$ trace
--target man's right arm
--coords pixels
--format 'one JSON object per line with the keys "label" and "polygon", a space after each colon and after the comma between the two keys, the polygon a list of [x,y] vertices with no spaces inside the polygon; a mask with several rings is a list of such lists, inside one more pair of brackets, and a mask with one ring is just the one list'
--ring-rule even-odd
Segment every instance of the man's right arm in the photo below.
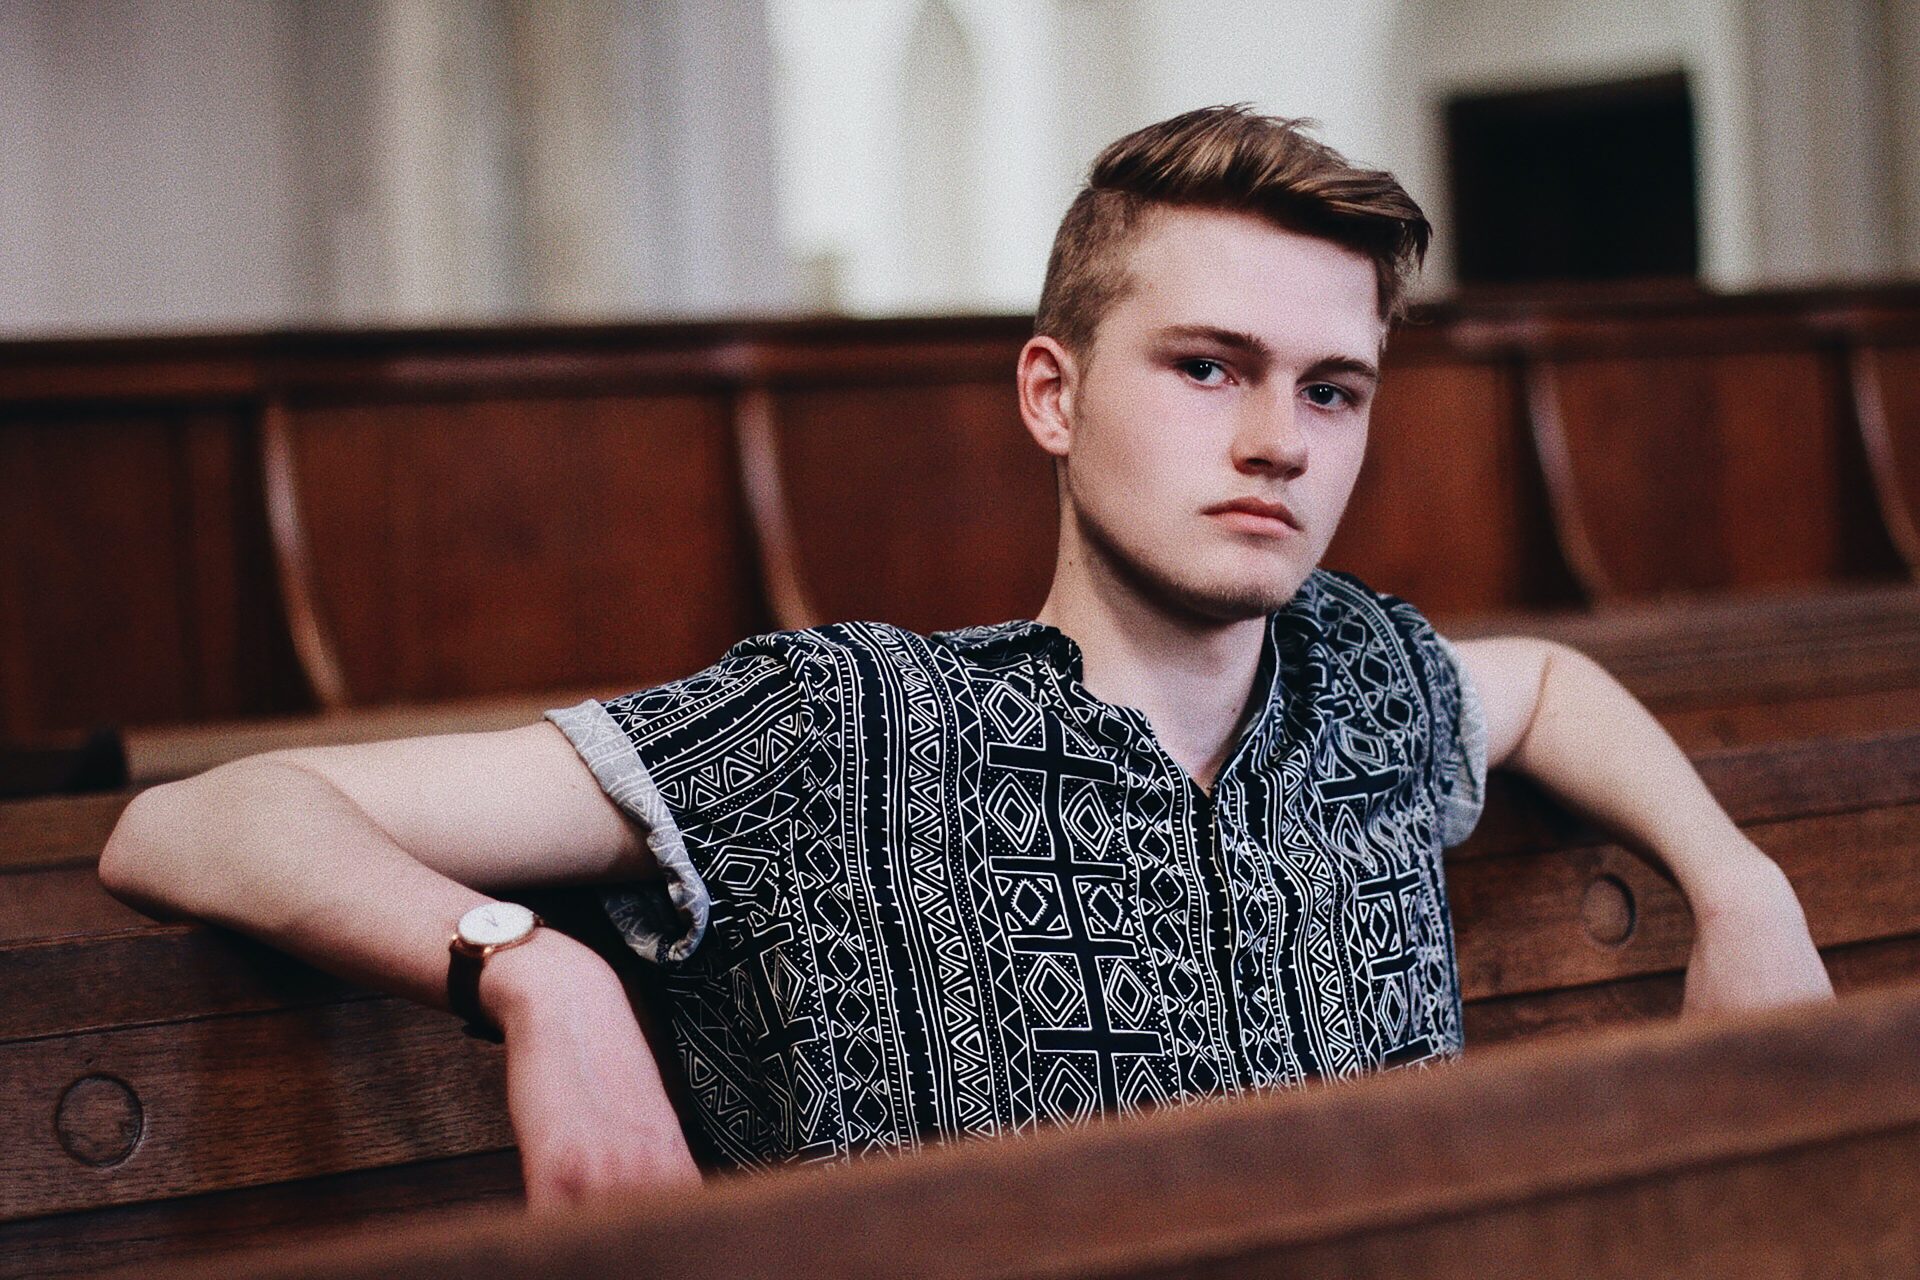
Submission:
{"label": "man's right arm", "polygon": [[[100,876],[111,891],[155,915],[187,915],[240,930],[350,980],[445,1008],[448,935],[469,907],[523,886],[632,880],[658,874],[638,833],[609,800],[561,732],[545,723],[508,731],[276,753],[228,764],[194,779],[145,791],[130,804],[102,854]],[[480,985],[481,1005],[506,1033],[510,1108],[523,1155],[530,1204],[567,1203],[615,1186],[690,1182],[698,1179],[643,1035],[612,969],[591,950],[553,930],[540,930],[532,941],[489,958]]]}

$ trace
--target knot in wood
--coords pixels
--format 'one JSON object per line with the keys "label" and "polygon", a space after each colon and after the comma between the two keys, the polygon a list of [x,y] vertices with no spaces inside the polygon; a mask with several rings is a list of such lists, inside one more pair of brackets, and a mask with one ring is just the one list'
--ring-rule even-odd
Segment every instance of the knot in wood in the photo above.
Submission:
{"label": "knot in wood", "polygon": [[1583,900],[1581,912],[1583,924],[1591,938],[1604,946],[1615,947],[1625,944],[1631,937],[1635,929],[1637,912],[1633,892],[1625,882],[1615,876],[1602,874],[1589,885]]}
{"label": "knot in wood", "polygon": [[130,1086],[115,1077],[97,1074],[80,1077],[67,1087],[57,1104],[54,1118],[55,1132],[64,1150],[77,1162],[94,1168],[110,1167],[126,1160],[138,1145],[144,1131],[144,1110],[138,1097]]}

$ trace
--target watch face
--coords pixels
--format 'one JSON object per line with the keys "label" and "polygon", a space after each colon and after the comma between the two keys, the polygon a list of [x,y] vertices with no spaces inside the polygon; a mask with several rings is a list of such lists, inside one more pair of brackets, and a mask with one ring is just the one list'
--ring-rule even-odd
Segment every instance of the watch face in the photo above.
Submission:
{"label": "watch face", "polygon": [[519,940],[532,931],[536,922],[534,913],[525,906],[506,902],[490,902],[473,908],[462,917],[457,927],[460,938],[466,943],[476,946],[496,946]]}

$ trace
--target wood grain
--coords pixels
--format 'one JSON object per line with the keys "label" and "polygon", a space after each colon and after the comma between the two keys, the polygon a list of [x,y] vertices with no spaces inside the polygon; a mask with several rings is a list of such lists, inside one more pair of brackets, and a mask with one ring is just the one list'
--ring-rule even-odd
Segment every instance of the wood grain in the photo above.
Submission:
{"label": "wood grain", "polygon": [[1518,387],[1511,365],[1500,361],[1410,359],[1392,360],[1373,407],[1366,461],[1342,522],[1323,563],[1356,573],[1376,588],[1417,602],[1432,616],[1447,618],[1530,605],[1537,608],[1578,603],[1581,594],[1557,549],[1538,464],[1523,427]]}
{"label": "wood grain", "polygon": [[[0,1221],[505,1149],[509,1146],[499,1049],[462,1035],[455,1020],[441,1012],[372,999],[0,1043],[0,1076],[10,1083],[0,1101],[0,1148],[9,1151],[9,1176],[0,1182]],[[93,1074],[125,1082],[144,1110],[144,1132],[129,1159],[105,1169],[80,1165],[58,1143],[50,1118],[61,1095],[75,1080]]]}
{"label": "wood grain", "polygon": [[[1637,856],[1613,845],[1504,858],[1474,858],[1449,864],[1448,891],[1454,914],[1463,990],[1467,1000],[1589,984],[1683,968],[1692,938],[1691,918],[1682,896],[1661,873]],[[1920,804],[1746,826],[1744,833],[1783,866],[1799,894],[1817,944],[1827,946],[1920,933]],[[1592,936],[1584,920],[1588,892],[1604,876],[1624,887],[1633,900],[1635,925],[1624,942],[1610,946]]]}
{"label": "wood grain", "polygon": [[[1467,1003],[1465,1013],[1466,1037],[1469,1054],[1506,1042],[1591,1031],[1606,1027],[1663,1020],[1676,1016],[1682,1007],[1683,975],[1677,972],[1662,972],[1579,987],[1487,997]],[[1821,954],[1837,991],[1843,995],[1885,987],[1912,984],[1920,975],[1920,935],[1825,947]]]}
{"label": "wood grain", "polygon": [[1908,521],[1920,531],[1920,342],[1911,341],[1898,344],[1890,343],[1872,348],[1876,384],[1884,417],[1887,473],[1890,484],[1890,498],[1898,500]]}
{"label": "wood grain", "polygon": [[1052,464],[1027,437],[1018,417],[1011,376],[1015,346],[992,381],[782,390],[777,397],[780,446],[804,579],[814,605],[825,618],[880,620],[923,631],[1032,616],[1044,600],[1055,557],[1056,505]]}
{"label": "wood grain", "polygon": [[1256,1274],[1389,1275],[1417,1261],[1422,1274],[1478,1276],[1513,1265],[1524,1275],[1669,1274],[1747,1276],[1813,1267],[1853,1274],[1901,1274],[1920,1260],[1920,1075],[1920,992],[1906,988],[1761,1017],[1644,1027],[1489,1051],[1454,1068],[1121,1119],[1018,1141],[955,1147],[910,1160],[738,1181],[687,1198],[635,1200],[553,1223],[481,1221],[318,1250],[247,1255],[200,1274],[317,1277],[445,1275],[486,1268],[493,1275],[884,1276]]}
{"label": "wood grain", "polygon": [[[1790,599],[1702,602],[1592,614],[1506,614],[1464,619],[1446,629],[1456,639],[1521,632],[1561,640],[1596,657],[1651,707],[1686,748],[1697,749],[1812,737],[1841,737],[1920,726],[1920,684],[1911,655],[1920,653],[1920,591],[1873,589]],[[341,713],[130,730],[124,736],[131,778],[141,785],[189,776],[229,760],[271,750],[429,734],[490,731],[535,722],[544,709],[617,694],[642,683],[634,678],[589,688],[354,709]],[[0,859],[6,858],[6,810],[0,807]]]}
{"label": "wood grain", "polygon": [[40,867],[93,864],[131,796],[126,792],[73,797],[53,797],[0,802],[0,874]]}
{"label": "wood grain", "polygon": [[[573,689],[349,709],[335,714],[255,719],[130,730],[123,737],[132,782],[142,786],[189,777],[226,762],[264,752],[314,746],[360,743],[427,735],[491,732],[538,723],[545,710],[575,705],[589,697],[606,699],[640,686],[638,678]],[[4,827],[0,827],[0,844],[4,844]]]}
{"label": "wood grain", "polygon": [[[777,417],[779,484],[792,512],[796,588],[825,616],[883,618],[923,629],[1032,613],[1045,592],[1053,537],[1050,469],[1018,427],[1009,379],[1024,317],[907,321],[790,321],[237,335],[0,345],[0,738],[294,713],[315,705],[281,614],[258,456],[268,419],[282,407],[313,559],[312,617],[334,635],[348,696],[370,705],[662,678],[704,666],[735,640],[772,623],[727,419],[733,405],[765,402]],[[1907,577],[1875,500],[1848,367],[1872,368],[1886,429],[1882,492],[1911,494],[1912,353],[1920,348],[1920,293],[1894,287],[1717,298],[1668,291],[1484,297],[1437,309],[1394,336],[1370,460],[1332,560],[1448,619],[1476,609],[1573,604],[1575,547],[1553,532],[1538,452],[1518,424],[1519,370],[1549,370],[1564,413],[1582,516],[1629,594]]]}
{"label": "wood grain", "polygon": [[1620,594],[1639,597],[1903,576],[1903,569],[1879,525],[1865,455],[1849,411],[1837,362],[1824,352],[1787,349],[1708,355],[1654,353],[1564,359],[1555,368],[1559,416],[1565,427],[1580,515],[1609,582]]}
{"label": "wood grain", "polygon": [[0,733],[15,740],[105,726],[200,719],[258,709],[293,709],[302,705],[284,643],[273,641],[270,586],[244,547],[264,544],[256,481],[238,471],[242,419],[229,408],[131,406],[116,411],[83,405],[8,410],[0,430],[0,534],[6,546],[0,578],[0,650]]}
{"label": "wood grain", "polygon": [[294,405],[289,409],[319,601],[338,643],[347,684],[358,701],[379,703],[590,684],[628,678],[647,683],[687,674],[711,662],[758,621],[750,542],[735,481],[728,421],[720,401],[696,396],[598,397]]}
{"label": "wood grain", "polygon": [[[0,1008],[0,1043],[297,1007],[327,1001],[371,998],[278,952],[231,933],[194,924],[156,924],[128,911],[133,923],[117,921],[90,930],[82,920],[70,920],[49,935],[0,944],[0,984],[11,996]],[[93,893],[102,901],[111,902],[95,879]]]}
{"label": "wood grain", "polygon": [[341,1232],[402,1223],[415,1227],[485,1205],[493,1213],[518,1213],[521,1189],[517,1152],[493,1152],[301,1180],[296,1182],[0,1223],[0,1280],[93,1275],[113,1267],[149,1271],[162,1262],[198,1258],[266,1245],[283,1248],[325,1239]]}

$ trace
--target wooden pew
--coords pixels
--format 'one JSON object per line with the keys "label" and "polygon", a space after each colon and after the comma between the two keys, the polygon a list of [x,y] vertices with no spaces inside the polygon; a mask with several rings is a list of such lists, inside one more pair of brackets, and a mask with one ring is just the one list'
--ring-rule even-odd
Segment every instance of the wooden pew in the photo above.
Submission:
{"label": "wooden pew", "polygon": [[537,723],[547,709],[576,705],[587,697],[607,698],[643,686],[637,681],[632,684],[610,684],[591,689],[558,690],[543,693],[352,709],[325,714],[131,730],[124,734],[128,773],[133,783],[142,786],[194,776],[222,763],[270,751],[304,747],[354,744],[420,736],[498,731]]}
{"label": "wooden pew", "polygon": [[463,1036],[446,1016],[354,990],[246,940],[196,925],[155,923],[105,894],[94,871],[97,854],[129,796],[123,793],[0,804],[0,899],[8,905],[0,938],[0,1152],[0,1277],[77,1274],[183,1251],[204,1252],[263,1239],[297,1239],[346,1221],[367,1222],[489,1200],[513,1201],[519,1189],[496,1050]]}
{"label": "wooden pew", "polygon": [[[1495,775],[1486,813],[1471,839],[1448,855],[1448,886],[1456,924],[1470,1046],[1676,1013],[1691,933],[1691,918],[1677,889],[1647,861],[1578,824],[1521,779]],[[1693,759],[1704,780],[1741,829],[1783,867],[1804,903],[1812,933],[1840,990],[1856,990],[1920,975],[1920,728],[1854,738],[1777,742],[1698,753]]]}
{"label": "wooden pew", "polygon": [[1920,589],[1894,587],[1727,599],[1695,599],[1582,614],[1484,616],[1443,624],[1443,630],[1455,639],[1504,634],[1535,635],[1568,643],[1595,658],[1649,707],[1685,748],[1700,748],[1920,726]]}
{"label": "wooden pew", "polygon": [[[1893,587],[1726,600],[1697,600],[1586,613],[1493,615],[1441,622],[1444,632],[1457,639],[1504,634],[1537,635],[1566,642],[1595,657],[1651,708],[1684,747],[1701,749],[1803,737],[1845,735],[1920,726],[1920,589]],[[544,710],[641,686],[640,680],[547,693],[351,709],[325,714],[128,730],[123,743],[130,779],[139,786],[195,775],[220,763],[269,750],[381,740],[414,735],[497,730],[536,722]]]}
{"label": "wooden pew", "polygon": [[[508,1202],[517,1185],[502,1108],[498,1051],[459,1035],[451,1018],[346,988],[254,945],[200,926],[146,922],[103,896],[90,864],[118,808],[114,796],[0,806],[0,892],[10,901],[46,903],[0,944],[0,1072],[14,1086],[0,1096],[0,1149],[17,1153],[0,1185],[0,1275],[73,1270],[315,1231],[325,1226],[434,1209],[469,1199]],[[1449,861],[1471,1047],[1656,1017],[1676,1009],[1690,923],[1673,888],[1631,853],[1605,845],[1519,785],[1498,780],[1482,830]],[[1855,990],[1920,975],[1920,730],[1865,738],[1760,746],[1699,756],[1702,773],[1739,823],[1789,870],[1842,990]],[[569,923],[640,981],[643,970],[584,912]]]}
{"label": "wooden pew", "polygon": [[[1051,470],[1018,426],[1009,373],[1029,321],[986,317],[915,321],[793,321],[0,343],[0,616],[27,620],[0,633],[0,744],[89,731],[669,678],[702,666],[738,634],[834,617],[876,617],[923,629],[1021,616],[1037,607],[1053,556]],[[1395,334],[1369,462],[1328,560],[1443,616],[1639,599],[1660,593],[1919,577],[1920,402],[1908,390],[1920,341],[1920,290],[1898,287],[1756,296],[1460,301]]]}
{"label": "wooden pew", "polygon": [[257,1253],[193,1268],[193,1276],[303,1280],[454,1275],[752,1277],[1221,1276],[1611,1277],[1912,1276],[1920,1266],[1920,988],[1747,1018],[1654,1026],[1482,1055],[1455,1068],[1160,1112],[998,1143],[960,1145],[912,1159],[729,1181],[697,1194],[622,1198],[560,1221],[477,1216],[392,1236]]}

